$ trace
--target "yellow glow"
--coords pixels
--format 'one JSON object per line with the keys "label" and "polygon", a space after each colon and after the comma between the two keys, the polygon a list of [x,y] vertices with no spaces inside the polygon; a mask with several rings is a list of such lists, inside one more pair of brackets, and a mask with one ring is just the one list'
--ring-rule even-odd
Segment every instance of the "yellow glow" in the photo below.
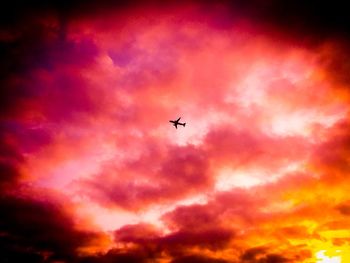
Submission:
{"label": "yellow glow", "polygon": [[338,230],[332,230],[322,231],[319,233],[322,237],[330,239],[331,238],[345,238],[349,237],[350,233],[350,231],[345,229],[342,229]]}
{"label": "yellow glow", "polygon": [[334,255],[334,254],[338,254],[342,251],[340,250],[335,250],[335,252],[329,252],[325,250],[321,250],[316,253],[316,255],[317,263],[341,263],[342,261],[342,260],[341,256],[338,255]]}

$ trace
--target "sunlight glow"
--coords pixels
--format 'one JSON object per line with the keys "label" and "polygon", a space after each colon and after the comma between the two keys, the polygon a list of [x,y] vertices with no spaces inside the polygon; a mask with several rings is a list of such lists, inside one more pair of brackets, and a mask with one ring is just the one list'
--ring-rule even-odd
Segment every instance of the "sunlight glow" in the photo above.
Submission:
{"label": "sunlight glow", "polygon": [[[321,250],[316,253],[317,263],[341,263],[342,261],[342,260],[341,256],[333,255],[335,256],[329,256],[325,255],[328,254],[326,250]],[[336,249],[335,254],[339,254],[341,251]],[[332,255],[334,254],[333,252]]]}
{"label": "sunlight glow", "polygon": [[263,179],[258,177],[256,174],[249,172],[237,172],[230,169],[225,169],[219,174],[215,187],[217,190],[224,191],[229,190],[235,187],[241,187],[246,188],[254,186],[263,183]]}

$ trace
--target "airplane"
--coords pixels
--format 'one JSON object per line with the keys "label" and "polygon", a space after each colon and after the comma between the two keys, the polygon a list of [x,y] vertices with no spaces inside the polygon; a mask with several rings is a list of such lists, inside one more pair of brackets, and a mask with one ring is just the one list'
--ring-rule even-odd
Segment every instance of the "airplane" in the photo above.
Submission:
{"label": "airplane", "polygon": [[178,121],[182,118],[180,116],[178,119],[174,121],[172,120],[168,121],[174,124],[172,125],[176,126],[175,127],[177,130],[177,125],[181,125],[185,127],[186,123],[181,123]]}

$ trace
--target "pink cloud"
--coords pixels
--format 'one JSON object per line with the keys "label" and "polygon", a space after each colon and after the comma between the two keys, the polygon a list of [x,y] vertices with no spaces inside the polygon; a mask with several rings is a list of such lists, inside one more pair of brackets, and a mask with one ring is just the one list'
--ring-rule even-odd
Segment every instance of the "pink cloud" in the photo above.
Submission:
{"label": "pink cloud", "polygon": [[[347,259],[348,184],[349,134],[348,120],[349,102],[347,48],[340,39],[318,40],[318,34],[311,46],[296,38],[303,30],[291,36],[267,22],[256,25],[265,16],[253,7],[239,7],[231,12],[229,3],[207,4],[192,2],[188,4],[170,4],[157,7],[140,5],[113,8],[106,3],[96,12],[74,10],[60,18],[50,12],[43,19],[34,19],[27,26],[15,26],[12,33],[0,33],[0,41],[17,60],[3,68],[6,75],[1,92],[0,157],[0,210],[6,216],[0,222],[0,246],[6,248],[12,261],[29,254],[39,260],[64,260],[102,262],[127,261],[146,262],[150,260],[173,262],[304,262],[317,259],[324,252],[341,251],[343,260]],[[180,117],[188,124],[175,130],[167,121]],[[258,15],[254,18],[243,17],[250,10]]]}

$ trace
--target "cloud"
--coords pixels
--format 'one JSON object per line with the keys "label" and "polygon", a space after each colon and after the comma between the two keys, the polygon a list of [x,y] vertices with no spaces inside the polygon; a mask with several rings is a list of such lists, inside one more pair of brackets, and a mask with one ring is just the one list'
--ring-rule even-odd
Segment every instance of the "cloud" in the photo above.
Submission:
{"label": "cloud", "polygon": [[210,262],[215,263],[222,263],[229,262],[225,260],[212,258],[203,256],[193,255],[187,255],[189,256],[178,257],[171,261],[173,263],[187,263],[191,262],[198,263],[206,263]]}
{"label": "cloud", "polygon": [[302,159],[308,152],[309,142],[302,137],[294,136],[269,136],[263,133],[256,131],[252,132],[229,126],[220,128],[213,129],[206,135],[204,146],[207,150],[209,155],[219,161],[218,165],[220,165],[220,159],[223,164],[228,164],[233,167],[238,168],[241,166],[245,167],[254,166],[261,168],[268,167],[273,169],[274,167],[284,165],[293,161]]}
{"label": "cloud", "polygon": [[166,222],[167,226],[172,229],[182,229],[186,230],[197,229],[205,229],[209,227],[215,226],[219,226],[220,222],[219,218],[222,211],[214,206],[194,204],[195,205],[183,206],[179,206],[175,209],[167,214],[163,215],[163,221]]}
{"label": "cloud", "polygon": [[324,171],[330,171],[334,174],[342,175],[346,171],[349,169],[348,163],[346,159],[349,154],[348,150],[349,140],[350,139],[348,133],[349,129],[349,125],[347,120],[345,121],[340,121],[333,127],[329,131],[328,140],[326,140],[315,149],[314,156],[314,162],[315,166],[320,168]]}
{"label": "cloud", "polygon": [[[127,166],[119,168],[112,167],[103,172],[100,176],[96,176],[92,181],[90,180],[83,184],[85,188],[84,192],[89,192],[103,203],[110,205],[118,206],[129,209],[141,209],[146,207],[153,203],[160,203],[185,197],[199,189],[205,189],[210,185],[211,179],[208,173],[208,167],[205,155],[200,150],[192,146],[187,146],[183,147],[170,147],[163,152],[150,155],[145,150],[145,155],[135,161],[130,162]],[[177,189],[183,189],[181,192]]]}
{"label": "cloud", "polygon": [[345,202],[341,204],[339,204],[336,208],[340,213],[347,216],[350,215],[350,205],[348,201],[346,202]]}
{"label": "cloud", "polygon": [[158,230],[153,226],[150,224],[143,223],[143,224],[132,225],[128,225],[124,226],[116,231],[115,230],[114,236],[115,234],[115,239],[119,242],[127,242],[142,243],[160,236],[159,230]]}
{"label": "cloud", "polygon": [[252,248],[245,251],[241,256],[241,260],[246,261],[251,261],[256,260],[256,257],[262,254],[264,254],[266,253],[266,249],[262,247],[255,247],[257,248]]}
{"label": "cloud", "polygon": [[160,243],[164,246],[171,250],[175,249],[176,250],[182,247],[184,248],[188,248],[192,246],[197,246],[202,249],[207,248],[213,250],[219,249],[225,247],[234,235],[234,233],[227,229],[213,228],[215,229],[209,229],[201,231],[179,231],[166,236],[160,239]]}
{"label": "cloud", "polygon": [[[145,224],[139,224],[135,225],[127,225],[114,232],[116,244],[133,244],[130,246],[141,250],[148,255],[145,259],[150,257],[155,258],[159,258],[163,256],[168,258],[172,258],[175,262],[183,260],[185,262],[190,258],[194,258],[194,260],[207,260],[211,259],[204,256],[188,255],[194,249],[214,251],[219,251],[227,246],[230,241],[235,235],[232,230],[212,226],[205,229],[183,229],[164,235],[152,226]],[[221,262],[219,258],[217,262]]]}
{"label": "cloud", "polygon": [[18,169],[18,163],[14,161],[10,161],[4,160],[6,161],[0,161],[0,188],[3,193],[5,193],[12,190],[12,188],[16,186],[18,180],[21,175]]}
{"label": "cloud", "polygon": [[242,262],[247,262],[253,263],[257,262],[262,263],[275,263],[290,262],[294,262],[278,254],[270,254],[268,253],[266,248],[260,247],[256,247],[247,250],[242,254],[240,258]]}
{"label": "cloud", "polygon": [[89,244],[94,239],[100,235],[92,232],[86,232],[75,230],[73,220],[66,214],[62,208],[50,201],[41,200],[37,200],[21,197],[6,196],[2,195],[0,202],[0,210],[3,215],[0,221],[1,233],[1,249],[3,252],[2,257],[4,260],[13,261],[22,257],[26,257],[33,258],[33,262],[41,262],[47,258],[51,260],[68,260],[76,257],[76,250],[80,247]]}
{"label": "cloud", "polygon": [[[110,1],[66,2],[54,1],[49,3],[15,4],[0,11],[0,114],[0,249],[4,259],[9,261],[130,262],[302,262],[315,260],[324,252],[341,254],[342,260],[347,261],[349,204],[348,195],[349,124],[348,31],[340,21],[347,21],[348,17],[342,7],[297,2],[223,1],[212,3],[200,1],[161,3],[157,1],[147,5],[139,1],[115,4]],[[180,116],[188,123],[185,128],[173,129],[167,121]]]}
{"label": "cloud", "polygon": [[128,250],[130,251],[126,251],[115,249],[111,249],[104,255],[96,256],[92,256],[80,258],[77,259],[77,262],[92,263],[101,263],[99,262],[108,263],[118,262],[133,263],[145,263],[152,262],[153,258],[148,256],[143,250],[133,249]]}

